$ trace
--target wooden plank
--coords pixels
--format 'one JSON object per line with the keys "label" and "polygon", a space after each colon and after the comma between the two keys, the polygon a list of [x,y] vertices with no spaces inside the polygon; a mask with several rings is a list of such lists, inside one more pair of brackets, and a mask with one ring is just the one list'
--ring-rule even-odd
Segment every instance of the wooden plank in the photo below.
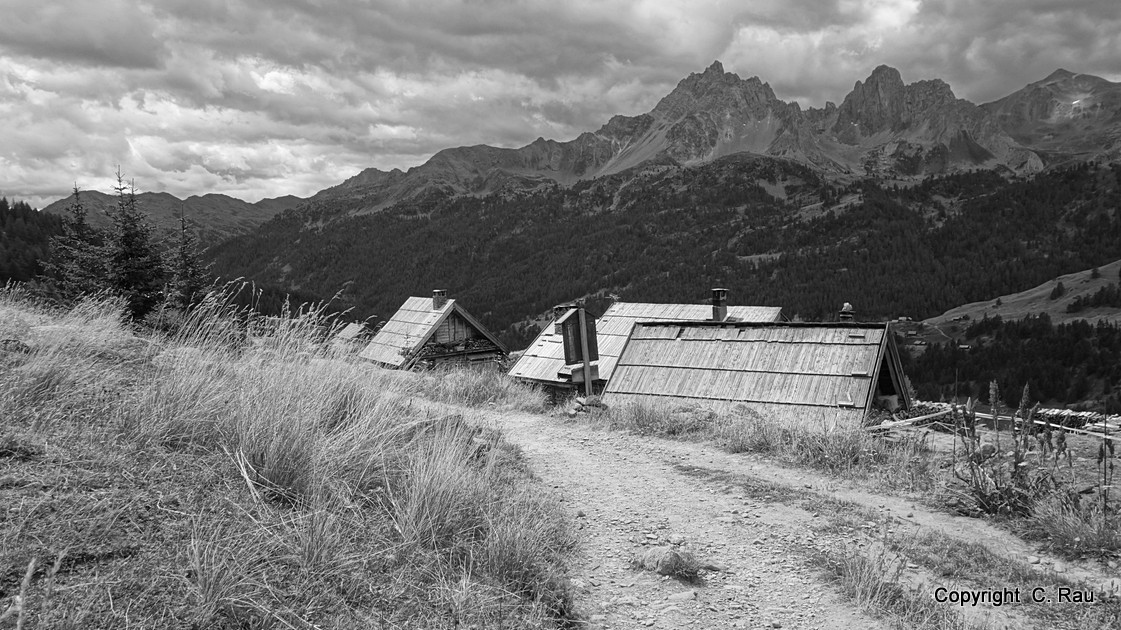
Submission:
{"label": "wooden plank", "polygon": [[885,422],[881,424],[867,427],[863,427],[868,431],[887,430],[899,427],[909,426],[921,421],[934,419],[949,415],[952,411],[946,410],[922,416],[895,421]]}
{"label": "wooden plank", "polygon": [[[1121,441],[1121,435],[1116,436],[1112,435],[1104,435],[1104,434],[1086,430],[1062,426],[1053,421],[1049,423],[1043,420],[1033,419],[1033,423],[1040,426],[1050,425],[1052,429],[1083,435],[1096,438],[1107,439],[1113,441]],[[978,412],[976,415],[978,419],[993,419],[992,414],[987,414]],[[1012,418],[1012,416],[999,416],[1002,418]]]}

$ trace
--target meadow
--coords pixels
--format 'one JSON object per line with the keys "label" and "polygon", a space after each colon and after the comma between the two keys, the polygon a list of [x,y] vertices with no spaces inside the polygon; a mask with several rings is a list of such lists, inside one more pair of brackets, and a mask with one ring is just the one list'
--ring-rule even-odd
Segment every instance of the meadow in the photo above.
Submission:
{"label": "meadow", "polygon": [[22,628],[565,627],[574,613],[565,565],[576,544],[568,518],[555,502],[543,498],[521,452],[479,418],[479,408],[543,410],[539,394],[479,371],[404,376],[350,360],[323,343],[323,313],[302,310],[261,338],[248,333],[241,314],[217,293],[165,332],[139,329],[127,322],[122,303],[107,297],[91,297],[66,310],[44,304],[13,285],[0,290],[0,339],[16,339],[0,357],[0,626]]}

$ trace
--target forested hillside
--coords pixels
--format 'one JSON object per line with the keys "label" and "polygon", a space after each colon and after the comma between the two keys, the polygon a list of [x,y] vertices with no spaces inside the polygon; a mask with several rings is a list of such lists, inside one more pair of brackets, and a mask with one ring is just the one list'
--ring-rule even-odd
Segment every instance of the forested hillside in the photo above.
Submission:
{"label": "forested hillside", "polygon": [[1080,319],[1066,324],[1054,325],[1046,314],[1028,316],[1022,320],[1004,321],[998,316],[974,322],[965,332],[966,344],[933,344],[915,358],[903,352],[905,370],[922,399],[933,400],[973,397],[988,403],[988,383],[997,380],[1006,405],[1011,408],[1018,406],[1023,386],[1028,383],[1033,399],[1053,403],[1073,403],[1089,399],[1101,401],[1095,410],[1116,414],[1121,412],[1121,327],[1103,322],[1092,324]]}
{"label": "forested hillside", "polygon": [[24,201],[10,201],[6,198],[0,197],[0,284],[10,281],[29,281],[42,272],[40,261],[46,259],[50,237],[62,233],[62,217],[40,213]]}
{"label": "forested hillside", "polygon": [[991,172],[952,175],[905,189],[866,181],[839,188],[797,163],[737,154],[702,166],[654,165],[565,187],[546,185],[537,189],[475,197],[438,193],[373,214],[338,219],[345,209],[324,206],[283,214],[249,236],[236,238],[212,250],[217,272],[327,295],[341,289],[357,315],[388,317],[407,296],[443,287],[517,348],[535,332],[525,321],[554,304],[582,296],[614,294],[631,301],[700,302],[712,285],[730,287],[732,303],[782,306],[789,317],[829,319],[844,301],[853,302],[861,319],[930,316],[957,305],[1033,286],[1061,274],[1121,258],[1121,168],[1088,164],[1044,173],[1030,180],[1008,179]]}

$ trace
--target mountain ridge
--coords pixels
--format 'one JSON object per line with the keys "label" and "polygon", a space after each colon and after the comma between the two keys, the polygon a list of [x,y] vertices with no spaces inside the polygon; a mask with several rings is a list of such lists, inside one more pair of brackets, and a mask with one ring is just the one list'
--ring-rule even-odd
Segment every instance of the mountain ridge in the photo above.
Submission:
{"label": "mountain ridge", "polygon": [[[139,207],[148,215],[149,220],[158,233],[178,230],[180,226],[180,210],[185,215],[189,229],[193,229],[201,242],[208,246],[251,231],[283,211],[301,206],[305,199],[291,195],[263,199],[253,204],[221,193],[206,193],[181,199],[167,192],[143,192],[136,195]],[[80,198],[87,211],[87,220],[91,226],[101,229],[109,227],[112,221],[108,212],[116,207],[117,196],[92,190],[80,190]],[[66,215],[74,198],[73,194],[47,205],[41,211],[55,215]]]}
{"label": "mountain ridge", "polygon": [[[619,173],[651,161],[690,166],[739,152],[790,159],[809,165],[828,177],[848,182],[861,176],[903,180],[978,169],[998,169],[1014,175],[1030,175],[1056,164],[1102,158],[1112,161],[1121,156],[1121,84],[1061,69],[999,100],[979,105],[957,97],[946,82],[935,77],[906,84],[898,70],[886,65],[877,66],[865,80],[858,81],[838,106],[828,100],[823,108],[807,108],[778,98],[768,83],[756,76],[742,78],[715,60],[706,70],[685,77],[648,112],[632,116],[614,115],[596,131],[587,131],[566,142],[541,138],[517,149],[482,145],[444,148],[426,162],[405,171],[368,169],[311,197],[309,204],[320,208],[338,206],[348,213],[376,212],[399,202],[413,203],[430,195],[481,195],[553,184],[569,186],[581,181]],[[1093,109],[1068,106],[1073,94],[1094,99]],[[1069,125],[1076,117],[1086,124]]]}

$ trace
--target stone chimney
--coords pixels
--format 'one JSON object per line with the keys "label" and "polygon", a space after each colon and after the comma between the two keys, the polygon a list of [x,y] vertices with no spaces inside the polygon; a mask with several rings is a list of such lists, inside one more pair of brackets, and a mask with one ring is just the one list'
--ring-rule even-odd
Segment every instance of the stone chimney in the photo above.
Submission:
{"label": "stone chimney", "polygon": [[443,289],[435,289],[433,291],[432,302],[433,310],[440,310],[446,305],[447,299],[447,291]]}
{"label": "stone chimney", "polygon": [[724,321],[727,317],[727,296],[728,290],[724,288],[712,288],[712,310],[713,314],[712,319],[718,322]]}
{"label": "stone chimney", "polygon": [[838,318],[840,322],[853,322],[855,315],[853,307],[851,303],[845,302],[841,310],[840,310]]}

